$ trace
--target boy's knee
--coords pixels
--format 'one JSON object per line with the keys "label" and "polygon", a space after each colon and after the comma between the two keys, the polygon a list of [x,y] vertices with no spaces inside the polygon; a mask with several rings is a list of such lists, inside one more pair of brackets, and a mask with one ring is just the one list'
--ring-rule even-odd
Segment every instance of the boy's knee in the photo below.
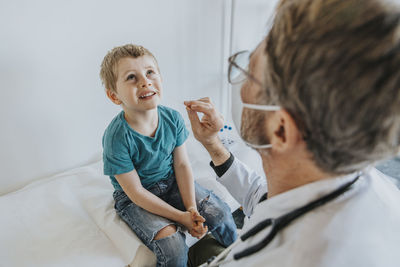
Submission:
{"label": "boy's knee", "polygon": [[158,240],[172,235],[175,233],[176,233],[177,230],[175,225],[167,225],[158,232],[154,238],[154,240]]}
{"label": "boy's knee", "polygon": [[188,252],[188,248],[186,244],[184,234],[176,230],[173,234],[157,240],[154,240],[152,243],[154,247],[153,251],[157,257],[158,266],[186,267],[187,263]]}
{"label": "boy's knee", "polygon": [[218,199],[219,198],[214,197],[213,198],[211,194],[206,197],[207,198],[202,199],[200,203],[202,210],[201,214],[205,217],[206,221],[207,224],[212,227],[217,226],[226,222],[231,216],[230,210],[228,206],[223,202]]}

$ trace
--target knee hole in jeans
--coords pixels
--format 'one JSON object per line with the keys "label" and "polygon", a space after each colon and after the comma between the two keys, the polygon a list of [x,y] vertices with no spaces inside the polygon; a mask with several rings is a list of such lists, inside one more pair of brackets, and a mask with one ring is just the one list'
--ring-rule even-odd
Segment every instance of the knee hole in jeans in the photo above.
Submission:
{"label": "knee hole in jeans", "polygon": [[158,232],[154,238],[154,240],[158,240],[172,235],[175,233],[176,233],[177,230],[175,225],[167,225]]}

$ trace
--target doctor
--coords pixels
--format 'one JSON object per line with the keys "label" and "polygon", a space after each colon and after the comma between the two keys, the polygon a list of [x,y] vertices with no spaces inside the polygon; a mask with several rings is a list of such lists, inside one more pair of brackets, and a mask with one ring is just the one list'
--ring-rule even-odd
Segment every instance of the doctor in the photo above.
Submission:
{"label": "doctor", "polygon": [[[247,167],[224,147],[218,137],[218,132],[224,122],[208,98],[185,102],[195,137],[209,151],[218,179],[242,205],[248,217],[241,232],[243,241],[237,243],[222,261],[219,266],[333,266],[363,266],[400,266],[400,193],[391,180],[375,169],[373,163],[398,154],[400,142],[400,10],[386,1],[366,0],[288,0],[280,2],[271,31],[252,53],[240,52],[230,57],[229,81],[243,103],[243,112],[237,103],[232,108],[241,115],[241,137],[260,154],[267,181]],[[204,115],[200,121],[198,111]]]}

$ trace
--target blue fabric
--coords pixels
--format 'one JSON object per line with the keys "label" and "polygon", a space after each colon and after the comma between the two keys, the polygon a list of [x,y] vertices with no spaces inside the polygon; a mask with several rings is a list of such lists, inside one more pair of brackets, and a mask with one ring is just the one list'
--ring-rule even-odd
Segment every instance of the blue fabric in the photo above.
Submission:
{"label": "blue fabric", "polygon": [[[118,214],[136,234],[148,248],[154,252],[157,258],[157,266],[187,266],[187,256],[188,248],[185,242],[185,237],[182,233],[181,226],[175,222],[147,211],[141,208],[131,201],[124,191],[115,191],[113,195],[115,202],[115,208]],[[219,243],[226,247],[232,244],[237,238],[236,226],[233,219],[229,206],[213,193],[206,189],[195,183],[195,198],[197,207],[199,212],[206,220],[205,224]],[[169,179],[156,183],[149,191],[177,209],[185,212],[185,208],[174,175]],[[161,229],[170,224],[176,224],[178,230],[175,234],[159,240],[154,240],[154,238]]]}
{"label": "blue fabric", "polygon": [[182,116],[176,111],[170,108],[159,105],[158,109],[159,123],[154,137],[144,136],[132,129],[124,118],[124,112],[119,113],[111,122],[107,128],[103,136],[103,152],[104,174],[109,175],[113,185],[116,190],[122,190],[115,177],[115,175],[126,173],[136,169],[141,181],[142,185],[147,189],[160,180],[168,179],[173,173],[173,152],[175,148],[183,144],[187,138],[189,133],[185,126]]}

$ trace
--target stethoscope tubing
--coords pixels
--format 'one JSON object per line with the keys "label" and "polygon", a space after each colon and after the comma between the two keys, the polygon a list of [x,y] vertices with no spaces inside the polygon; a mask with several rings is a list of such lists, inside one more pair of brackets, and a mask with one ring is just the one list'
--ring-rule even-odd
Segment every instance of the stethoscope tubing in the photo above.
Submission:
{"label": "stethoscope tubing", "polygon": [[[269,218],[262,221],[242,235],[231,245],[222,252],[208,264],[206,263],[200,266],[214,267],[234,261],[253,254],[265,247],[273,240],[277,233],[299,217],[318,207],[323,205],[333,200],[348,190],[359,178],[361,174],[358,174],[356,178],[344,184],[332,192],[309,203],[277,218]],[[233,257],[229,259],[223,260],[235,246],[243,242],[250,237],[255,235],[264,229],[270,226],[272,226],[271,230],[265,238],[256,244],[244,250],[233,255]]]}

